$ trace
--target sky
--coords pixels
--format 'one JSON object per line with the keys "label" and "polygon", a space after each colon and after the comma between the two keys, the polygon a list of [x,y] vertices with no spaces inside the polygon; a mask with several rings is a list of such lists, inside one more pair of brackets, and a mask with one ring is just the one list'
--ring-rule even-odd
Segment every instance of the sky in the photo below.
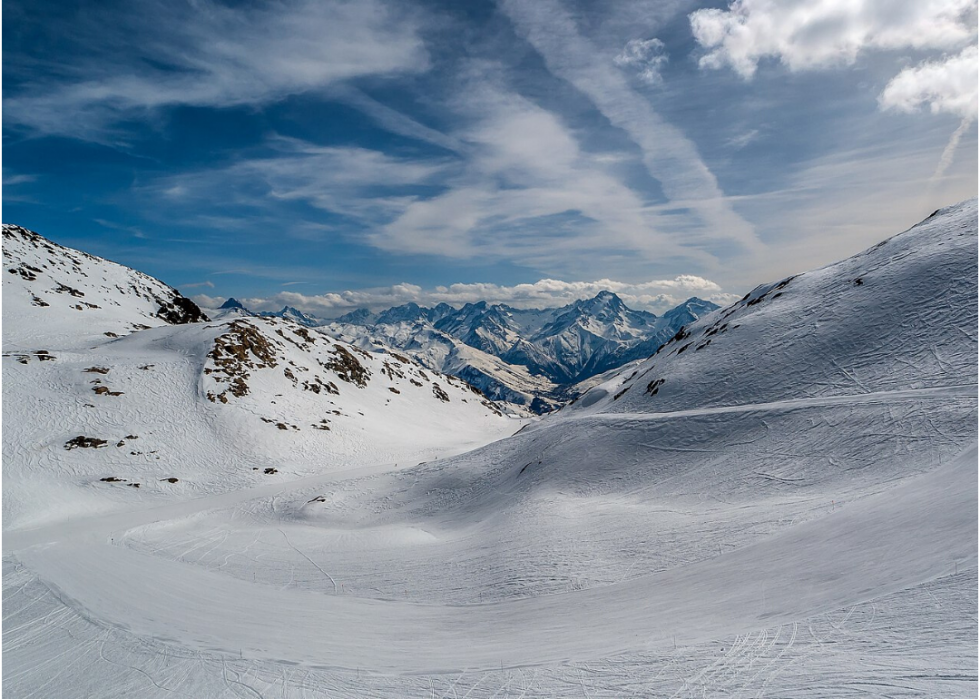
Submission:
{"label": "sky", "polygon": [[290,305],[329,319],[358,307],[490,301],[525,307],[553,307],[611,288],[631,306],[661,312],[692,296],[728,303],[758,285],[844,258],[913,225],[936,209],[977,195],[977,0],[741,0],[737,2],[533,0],[443,2],[419,0],[228,2],[173,0],[84,1],[10,0],[3,3],[3,220],[151,274],[207,306],[233,295],[258,311]]}

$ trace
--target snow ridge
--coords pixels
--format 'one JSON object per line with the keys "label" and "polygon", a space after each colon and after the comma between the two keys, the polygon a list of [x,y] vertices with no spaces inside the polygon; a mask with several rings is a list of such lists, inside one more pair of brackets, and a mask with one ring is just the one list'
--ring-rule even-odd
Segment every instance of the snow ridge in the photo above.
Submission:
{"label": "snow ridge", "polygon": [[3,277],[4,350],[58,345],[83,346],[99,338],[123,336],[135,330],[162,325],[204,321],[209,320],[194,303],[169,286],[145,274],[89,254],[56,244],[31,231],[15,225],[4,224],[2,228],[4,265],[6,272]]}

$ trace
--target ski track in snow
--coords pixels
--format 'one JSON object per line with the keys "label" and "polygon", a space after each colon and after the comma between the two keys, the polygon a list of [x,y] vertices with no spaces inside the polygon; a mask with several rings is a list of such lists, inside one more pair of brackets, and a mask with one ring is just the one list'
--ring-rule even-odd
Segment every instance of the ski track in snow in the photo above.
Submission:
{"label": "ski track in snow", "polygon": [[[558,415],[521,425],[492,414],[467,388],[442,380],[449,402],[415,369],[383,373],[384,354],[362,358],[374,374],[367,386],[305,394],[287,366],[306,379],[326,368],[286,322],[245,320],[281,349],[277,368],[251,368],[250,392],[221,404],[204,398],[216,386],[204,356],[229,321],[131,331],[137,321],[160,327],[154,295],[171,293],[158,282],[87,256],[40,243],[25,246],[33,267],[4,276],[4,399],[10,407],[4,432],[3,673],[5,696],[18,697],[595,697],[628,696],[699,697],[977,696],[977,543],[976,202],[967,202],[842,263],[758,288],[737,304],[700,319],[660,353],[602,381]],[[104,448],[64,448],[79,433],[108,440]],[[70,283],[93,307],[49,283]],[[8,241],[4,255],[17,265],[18,248]],[[126,335],[108,342],[104,329]],[[121,395],[93,393],[101,385]]]}
{"label": "ski track in snow", "polygon": [[[123,512],[6,533],[5,562],[20,575],[14,596],[28,589],[51,610],[27,626],[46,628],[63,617],[96,627],[132,659],[135,675],[146,676],[145,663],[161,652],[216,658],[227,686],[269,697],[268,667],[297,663],[313,675],[360,687],[361,674],[370,673],[383,693],[409,691],[418,677],[458,680],[443,691],[458,696],[462,678],[482,677],[469,696],[516,696],[510,690],[595,696],[647,691],[623,686],[613,689],[589,674],[594,663],[654,664],[662,671],[655,683],[649,676],[636,687],[672,687],[667,696],[762,695],[799,679],[791,666],[834,655],[831,641],[850,621],[847,611],[827,630],[809,619],[879,604],[881,598],[920,588],[930,591],[976,572],[976,541],[962,541],[952,550],[942,538],[964,516],[976,518],[976,450],[903,483],[748,545],[688,564],[681,560],[661,572],[624,571],[623,580],[587,589],[483,603],[433,603],[336,593],[334,576],[291,541],[289,546],[328,583],[275,586],[222,572],[223,565],[189,565],[197,561],[236,557],[225,544],[256,526],[248,546],[267,556],[282,546],[261,542],[261,521],[279,512],[275,529],[303,527],[283,512],[307,493],[379,478],[405,479],[410,473],[388,473],[389,463],[216,495],[134,512]],[[927,404],[942,392],[909,390],[900,394],[783,402],[774,406],[738,406],[737,410],[687,411],[677,419],[745,413],[822,411],[856,403],[882,410],[921,396]],[[176,555],[165,549],[140,553],[147,535],[186,521],[199,535]],[[976,667],[958,679],[946,679],[943,692],[976,691]],[[374,560],[407,544],[396,537],[360,557]],[[84,658],[96,649],[104,657],[106,638],[63,651]],[[463,535],[442,562],[443,573],[472,541]],[[665,422],[672,416],[615,415],[615,420]],[[975,386],[944,391],[975,405]],[[703,654],[734,633],[734,639],[708,664]],[[912,572],[896,563],[911,550],[920,565]],[[186,681],[211,682],[205,662]],[[283,695],[304,687],[287,676],[281,680]],[[821,556],[820,544],[832,539],[834,556]],[[771,516],[772,501],[762,500],[754,508]],[[268,568],[271,561],[253,558],[247,568]],[[161,681],[144,679],[155,690],[170,693]],[[906,687],[922,689],[928,678],[920,677]],[[358,486],[356,494],[369,499],[377,494]],[[535,684],[528,687],[527,669],[537,670]],[[30,617],[35,602],[15,612]],[[580,668],[573,693],[571,667]],[[833,587],[819,587],[819,580],[835,580]],[[319,678],[312,695],[326,691]],[[374,565],[375,575],[385,576],[385,566]],[[202,527],[201,517],[219,527]],[[807,570],[811,557],[822,563]],[[800,650],[802,632],[810,637]],[[462,575],[459,585],[474,584]]]}

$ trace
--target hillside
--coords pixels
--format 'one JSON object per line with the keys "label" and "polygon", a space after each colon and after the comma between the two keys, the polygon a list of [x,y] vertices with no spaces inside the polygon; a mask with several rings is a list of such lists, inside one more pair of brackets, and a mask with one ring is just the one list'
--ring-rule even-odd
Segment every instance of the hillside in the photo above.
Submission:
{"label": "hillside", "polygon": [[[414,387],[420,402],[362,408],[375,424],[396,409],[417,450],[439,433],[409,424],[429,385],[402,359],[398,385],[383,365],[394,357],[334,348],[298,326],[272,319],[154,328],[108,343],[134,362],[116,382],[110,369],[99,384],[126,394],[96,398],[140,400],[146,429],[167,424],[165,446],[194,443],[168,464],[214,475],[210,493],[120,506],[115,513],[26,528],[28,514],[5,526],[5,599],[7,691],[82,697],[109,687],[119,696],[669,696],[975,696],[977,688],[977,204],[975,200],[941,210],[922,223],[848,260],[759,287],[737,304],[688,321],[658,353],[603,377],[576,402],[499,440],[454,456],[394,469],[370,434],[344,470],[314,470],[322,442],[294,451],[313,419],[277,426],[292,416],[278,401],[315,400],[303,384],[319,385],[330,400],[349,400],[323,437],[355,430],[355,398]],[[66,408],[53,395],[85,396],[79,357],[61,373],[59,361],[4,359],[4,398],[41,406],[4,433],[5,483],[9,448],[39,467],[19,471],[15,498],[38,482],[34,507],[77,511],[87,467],[79,460],[60,468],[64,440],[84,407]],[[174,352],[186,373],[131,398],[145,352]],[[366,389],[343,380],[359,376],[347,356],[372,373]],[[192,398],[197,414],[162,393],[165,385]],[[445,411],[467,396],[440,383],[452,401],[433,403]],[[283,465],[272,477],[248,470],[271,461]],[[88,488],[116,487],[121,499],[135,489],[88,480]],[[245,344],[250,365],[233,364]],[[108,426],[111,413],[84,424]],[[164,415],[153,412],[157,404],[176,405]],[[471,400],[466,410],[491,412]]]}
{"label": "hillside", "polygon": [[18,226],[4,224],[2,229],[4,266],[3,285],[3,351],[44,348],[48,346],[77,347],[151,327],[209,320],[195,304],[167,285],[142,273],[94,256],[56,244],[31,231]]}
{"label": "hillside", "polygon": [[[363,459],[410,462],[507,434],[516,429],[490,401],[460,380],[436,374],[400,355],[365,352],[280,318],[231,317],[209,323],[169,287],[134,270],[54,244],[25,230],[6,226],[4,254],[8,268],[27,272],[5,277],[3,393],[7,407],[3,435],[5,528],[75,514],[165,501],[344,468]],[[24,298],[48,299],[45,305],[24,302]]]}
{"label": "hillside", "polygon": [[640,365],[632,377],[622,376],[581,399],[580,404],[605,412],[661,412],[796,399],[977,384],[977,211],[976,200],[938,211],[923,222],[859,254],[829,266],[757,287],[738,302],[685,326],[654,357]]}

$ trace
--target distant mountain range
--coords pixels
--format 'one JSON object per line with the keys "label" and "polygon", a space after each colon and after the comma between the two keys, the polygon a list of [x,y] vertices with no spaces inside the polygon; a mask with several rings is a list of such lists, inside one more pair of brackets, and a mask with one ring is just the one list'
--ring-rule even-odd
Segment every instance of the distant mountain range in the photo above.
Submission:
{"label": "distant mountain range", "polygon": [[[650,356],[683,327],[719,307],[694,296],[662,316],[629,308],[614,292],[602,291],[593,298],[552,309],[518,309],[503,304],[469,303],[458,309],[444,303],[428,309],[412,302],[375,313],[361,308],[328,322],[288,306],[277,312],[263,312],[258,315],[281,317],[311,327],[320,326],[323,331],[365,349],[392,348],[404,352],[431,369],[463,378],[493,399],[521,405],[536,413],[547,412],[584,390],[577,384],[630,362]],[[229,299],[221,308],[244,310],[236,299]]]}

